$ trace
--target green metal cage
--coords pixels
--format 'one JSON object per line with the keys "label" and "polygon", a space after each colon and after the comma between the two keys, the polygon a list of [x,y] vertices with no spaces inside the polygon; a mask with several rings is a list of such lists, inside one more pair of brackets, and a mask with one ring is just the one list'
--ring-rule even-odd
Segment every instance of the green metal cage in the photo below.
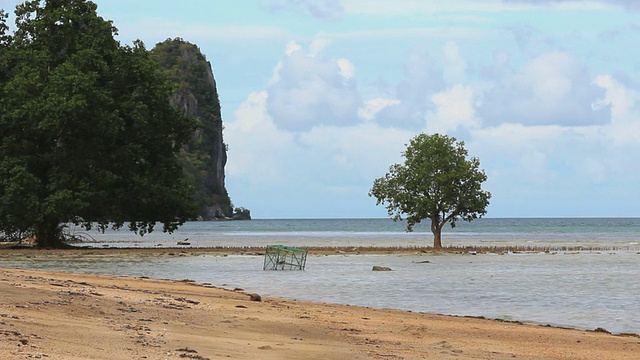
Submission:
{"label": "green metal cage", "polygon": [[266,247],[263,270],[304,270],[305,268],[307,256],[307,250],[298,248],[280,245],[270,245]]}

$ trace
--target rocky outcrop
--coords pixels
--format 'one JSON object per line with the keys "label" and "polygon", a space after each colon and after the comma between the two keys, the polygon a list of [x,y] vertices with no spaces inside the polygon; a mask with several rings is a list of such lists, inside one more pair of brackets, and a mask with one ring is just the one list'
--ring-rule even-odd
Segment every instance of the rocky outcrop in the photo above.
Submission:
{"label": "rocky outcrop", "polygon": [[234,209],[225,186],[225,167],[227,160],[226,146],[223,140],[223,128],[221,112],[216,83],[211,66],[197,46],[180,39],[169,39],[156,45],[151,54],[159,61],[163,72],[169,77],[176,87],[171,103],[186,115],[198,118],[201,127],[193,134],[191,141],[185,146],[185,151],[181,155],[186,174],[195,189],[194,198],[200,206],[200,219],[206,220],[223,219],[250,219],[250,212],[244,208]]}

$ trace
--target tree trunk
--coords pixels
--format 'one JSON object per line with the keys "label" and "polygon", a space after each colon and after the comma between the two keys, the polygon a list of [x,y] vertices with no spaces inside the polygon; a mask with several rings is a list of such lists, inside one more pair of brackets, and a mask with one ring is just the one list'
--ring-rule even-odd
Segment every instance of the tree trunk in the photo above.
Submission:
{"label": "tree trunk", "polygon": [[50,221],[44,221],[36,226],[36,248],[62,248],[66,246],[63,241],[62,230],[60,227],[58,222],[49,220]]}
{"label": "tree trunk", "polygon": [[441,232],[444,224],[440,224],[439,219],[433,219],[432,217],[431,222],[432,220],[431,229],[434,236],[434,246],[433,244],[434,249],[442,249]]}
{"label": "tree trunk", "polygon": [[434,234],[434,248],[436,249],[440,249],[442,248],[441,235],[441,229],[443,228],[438,228],[438,229]]}

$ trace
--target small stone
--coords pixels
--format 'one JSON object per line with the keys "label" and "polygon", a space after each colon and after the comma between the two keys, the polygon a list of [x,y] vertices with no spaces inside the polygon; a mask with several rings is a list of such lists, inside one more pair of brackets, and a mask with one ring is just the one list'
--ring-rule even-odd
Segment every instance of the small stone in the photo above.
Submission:
{"label": "small stone", "polygon": [[373,266],[372,271],[392,271],[392,269],[388,267],[382,266]]}

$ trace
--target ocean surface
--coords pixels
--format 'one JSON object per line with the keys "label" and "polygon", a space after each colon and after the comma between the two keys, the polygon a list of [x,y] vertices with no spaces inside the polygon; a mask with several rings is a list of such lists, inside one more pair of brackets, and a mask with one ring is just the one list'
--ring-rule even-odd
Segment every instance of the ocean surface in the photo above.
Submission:
{"label": "ocean surface", "polygon": [[[143,237],[136,236],[127,231],[108,231],[105,235],[94,232],[84,232],[79,229],[69,229],[74,233],[88,236],[88,241],[82,245],[100,247],[173,247],[180,241],[188,240],[192,247],[244,246],[265,246],[271,244],[298,246],[417,246],[432,245],[433,237],[428,223],[418,224],[411,233],[406,233],[406,223],[383,219],[257,219],[248,221],[189,222],[172,234],[162,233],[161,228]],[[640,218],[543,218],[504,219],[484,218],[470,222],[458,222],[454,229],[447,224],[443,230],[443,244],[455,246],[490,246],[572,247],[576,246],[610,248],[640,248]]]}
{"label": "ocean surface", "polygon": [[[640,218],[614,218],[490,219],[458,224],[455,229],[447,228],[443,234],[443,245],[493,247],[514,246],[544,249],[539,251],[474,254],[353,255],[309,256],[305,271],[262,271],[263,256],[218,256],[119,258],[92,257],[68,259],[40,258],[0,259],[0,267],[13,267],[84,272],[88,273],[174,279],[189,279],[222,287],[240,288],[263,295],[336,303],[444,314],[476,316],[584,329],[604,328],[615,333],[640,333]],[[413,233],[405,233],[403,223],[395,223],[388,219],[298,219],[294,220],[259,220],[228,222],[190,222],[173,234],[154,233],[141,238],[126,232],[90,233],[84,246],[101,247],[175,247],[178,241],[188,241],[191,245],[185,247],[292,245],[297,246],[355,246],[408,247],[432,244],[432,237],[427,224],[417,226]],[[372,272],[373,265],[392,267],[392,272]]]}

